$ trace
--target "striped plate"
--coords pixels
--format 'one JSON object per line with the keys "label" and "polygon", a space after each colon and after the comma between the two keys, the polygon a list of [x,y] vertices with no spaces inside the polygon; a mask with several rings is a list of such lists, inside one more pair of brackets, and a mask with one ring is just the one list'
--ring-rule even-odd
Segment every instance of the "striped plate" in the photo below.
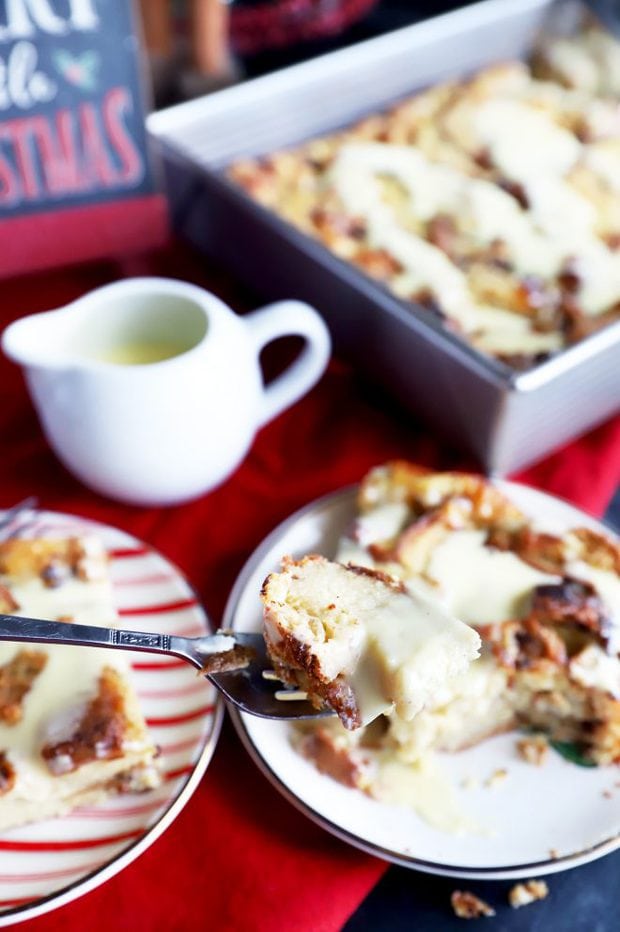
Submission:
{"label": "striped plate", "polygon": [[[174,820],[195,790],[211,758],[221,726],[223,711],[213,686],[182,660],[136,653],[130,676],[152,735],[161,750],[160,762],[164,780],[159,788],[147,794],[119,796],[98,806],[80,808],[67,816],[14,829],[0,836],[0,927],[39,915],[73,900],[109,879],[145,851]],[[176,635],[195,636],[209,631],[209,622],[193,591],[181,572],[162,556],[128,534],[111,527],[71,516],[42,511],[35,522],[28,523],[24,536],[56,536],[93,531],[104,540],[110,556],[110,568],[117,609],[125,626],[136,630],[163,631]]]}

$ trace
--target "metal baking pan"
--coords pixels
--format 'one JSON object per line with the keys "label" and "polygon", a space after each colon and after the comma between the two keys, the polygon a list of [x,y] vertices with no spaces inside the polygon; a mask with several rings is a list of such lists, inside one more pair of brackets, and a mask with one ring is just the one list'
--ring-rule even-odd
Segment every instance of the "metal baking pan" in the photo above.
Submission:
{"label": "metal baking pan", "polygon": [[[528,372],[516,373],[500,362],[483,356],[443,328],[436,317],[423,308],[403,303],[351,265],[341,261],[320,244],[260,206],[227,180],[223,169],[237,157],[266,153],[336,129],[423,87],[448,78],[465,75],[493,62],[526,55],[557,6],[550,0],[487,0],[471,6],[149,116],[148,130],[163,155],[174,224],[185,237],[268,297],[299,297],[317,306],[329,324],[337,351],[382,384],[445,437],[469,450],[489,473],[504,475],[528,464],[611,415],[620,405],[620,322],[607,327]],[[574,13],[577,5],[563,3],[561,11],[564,24]]]}

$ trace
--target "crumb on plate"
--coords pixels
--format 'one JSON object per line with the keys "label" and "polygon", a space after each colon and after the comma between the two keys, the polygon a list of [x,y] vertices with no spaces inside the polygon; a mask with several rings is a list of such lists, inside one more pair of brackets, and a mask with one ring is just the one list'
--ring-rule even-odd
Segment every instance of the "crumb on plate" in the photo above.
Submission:
{"label": "crumb on plate", "polygon": [[451,895],[451,904],[456,917],[468,919],[483,917],[490,917],[495,915],[495,910],[486,902],[469,891],[465,891],[455,890]]}
{"label": "crumb on plate", "polygon": [[479,786],[479,782],[474,776],[468,775],[462,780],[461,785],[463,789],[470,790],[477,789]]}
{"label": "crumb on plate", "polygon": [[548,756],[549,746],[546,736],[538,734],[525,737],[517,741],[516,745],[519,756],[526,762],[538,766],[542,766],[545,762]]}
{"label": "crumb on plate", "polygon": [[505,768],[501,768],[494,771],[491,775],[485,782],[485,786],[489,788],[493,788],[497,786],[502,783],[508,777],[508,772]]}
{"label": "crumb on plate", "polygon": [[549,890],[548,886],[545,881],[539,880],[529,880],[524,883],[518,883],[511,888],[508,895],[509,902],[512,908],[517,908],[528,905],[538,900],[544,899],[548,896]]}

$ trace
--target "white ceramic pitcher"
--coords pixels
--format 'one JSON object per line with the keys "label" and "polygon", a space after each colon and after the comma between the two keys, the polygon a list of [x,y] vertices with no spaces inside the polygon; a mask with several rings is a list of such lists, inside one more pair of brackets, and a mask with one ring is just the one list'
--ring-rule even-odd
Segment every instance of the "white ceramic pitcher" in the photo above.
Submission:
{"label": "white ceramic pitcher", "polygon": [[[257,429],[305,394],[322,375],[330,354],[329,334],[320,316],[309,306],[297,301],[281,301],[239,318],[220,299],[198,287],[175,280],[136,277],[98,289],[65,307],[21,319],[6,328],[1,341],[5,354],[25,368],[27,382],[47,440],[66,467],[85,484],[101,493],[132,504],[153,505],[174,504],[199,495],[223,481],[244,458]],[[298,359],[265,388],[258,357],[265,344],[284,335],[301,335],[307,342]],[[160,347],[162,360],[136,364],[139,346],[148,360]]]}

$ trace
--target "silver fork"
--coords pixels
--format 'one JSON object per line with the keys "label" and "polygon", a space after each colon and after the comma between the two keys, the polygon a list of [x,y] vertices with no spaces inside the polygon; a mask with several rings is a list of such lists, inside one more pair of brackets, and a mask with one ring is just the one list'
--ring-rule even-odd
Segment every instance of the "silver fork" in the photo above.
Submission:
{"label": "silver fork", "polygon": [[[5,510],[0,520],[0,537],[11,524],[29,513],[34,511],[38,504],[38,499],[34,496],[30,496],[25,499]],[[20,531],[22,526],[17,527]]]}
{"label": "silver fork", "polygon": [[262,635],[254,633],[222,632],[201,637],[190,638],[158,633],[149,633],[120,629],[28,618],[0,613],[0,641],[25,643],[60,644],[107,648],[170,655],[183,659],[201,671],[207,662],[217,654],[223,656],[236,645],[252,649],[253,655],[246,667],[206,675],[226,699],[242,711],[265,719],[296,720],[320,717],[332,713],[328,710],[319,712],[305,699],[286,698],[287,692],[292,698],[294,691],[287,691],[278,680],[264,676],[272,667]]}

